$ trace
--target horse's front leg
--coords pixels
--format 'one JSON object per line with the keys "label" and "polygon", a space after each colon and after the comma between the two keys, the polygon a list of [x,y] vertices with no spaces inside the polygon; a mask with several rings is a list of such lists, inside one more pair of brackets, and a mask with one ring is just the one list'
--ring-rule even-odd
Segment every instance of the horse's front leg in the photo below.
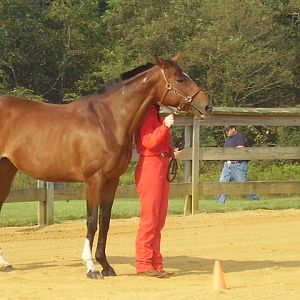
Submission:
{"label": "horse's front leg", "polygon": [[86,182],[86,190],[87,212],[87,223],[86,221],[87,229],[87,233],[82,254],[82,258],[87,268],[87,277],[93,279],[99,279],[103,278],[99,271],[98,272],[93,262],[92,255],[92,251],[95,234],[97,230],[98,212],[98,208],[101,200],[100,198],[102,183],[100,179],[96,177],[96,178],[90,180]]}
{"label": "horse's front leg", "polygon": [[103,269],[101,273],[104,276],[116,276],[114,269],[110,265],[107,260],[105,251],[106,249],[107,236],[109,229],[111,214],[112,207],[115,195],[116,190],[118,185],[119,179],[117,179],[112,181],[105,183],[103,187],[100,208],[101,208],[101,212],[99,216],[99,233],[97,247],[95,256],[96,260],[100,263]]}
{"label": "horse's front leg", "polygon": [[[11,184],[14,177],[17,171],[17,168],[11,163],[9,159],[5,158],[1,158],[0,161],[0,212],[2,207],[2,206],[10,191]],[[11,263],[6,260],[3,253],[3,252],[0,246],[0,269],[3,271],[10,271],[13,269]]]}

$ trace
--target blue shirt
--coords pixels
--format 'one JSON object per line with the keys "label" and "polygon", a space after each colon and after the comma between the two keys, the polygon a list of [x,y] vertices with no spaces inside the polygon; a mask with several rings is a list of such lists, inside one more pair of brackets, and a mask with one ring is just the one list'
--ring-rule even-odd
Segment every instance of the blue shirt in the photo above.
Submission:
{"label": "blue shirt", "polygon": [[227,138],[224,144],[224,147],[233,147],[242,146],[246,147],[246,140],[245,136],[241,133],[238,133],[233,136]]}

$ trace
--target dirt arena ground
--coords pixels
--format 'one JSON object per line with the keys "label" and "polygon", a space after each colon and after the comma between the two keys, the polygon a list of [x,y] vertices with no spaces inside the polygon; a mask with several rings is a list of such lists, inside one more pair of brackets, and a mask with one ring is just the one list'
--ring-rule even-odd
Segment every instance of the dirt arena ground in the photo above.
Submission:
{"label": "dirt arena ground", "polygon": [[[252,299],[258,300],[263,299],[300,299],[300,210],[286,210],[284,211],[254,211],[220,214],[202,214],[186,217],[168,217],[163,236],[163,250],[166,270],[176,271],[176,276],[168,279],[147,278],[135,276],[134,264],[134,242],[138,219],[112,220],[107,249],[108,258],[119,276],[102,280],[88,280],[85,275],[85,268],[80,260],[85,234],[85,221],[73,221],[41,228],[32,227],[26,228],[0,228],[0,241],[6,257],[14,266],[14,272],[0,272],[0,300],[33,299],[73,299],[121,299],[189,299],[241,299],[245,300]],[[216,258],[221,260],[228,289],[223,292],[213,291],[213,265]]]}

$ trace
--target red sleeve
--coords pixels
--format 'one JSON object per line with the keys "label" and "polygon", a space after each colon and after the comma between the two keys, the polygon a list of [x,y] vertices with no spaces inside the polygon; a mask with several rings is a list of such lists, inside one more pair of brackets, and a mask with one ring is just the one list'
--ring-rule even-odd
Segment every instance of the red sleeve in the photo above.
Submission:
{"label": "red sleeve", "polygon": [[170,128],[169,128],[163,124],[162,124],[156,128],[153,128],[153,125],[158,122],[157,117],[155,113],[153,113],[153,110],[149,110],[146,115],[143,122],[140,127],[139,132],[140,130],[140,136],[142,145],[146,148],[148,149],[152,149],[163,143],[165,143],[166,137],[168,137]]}

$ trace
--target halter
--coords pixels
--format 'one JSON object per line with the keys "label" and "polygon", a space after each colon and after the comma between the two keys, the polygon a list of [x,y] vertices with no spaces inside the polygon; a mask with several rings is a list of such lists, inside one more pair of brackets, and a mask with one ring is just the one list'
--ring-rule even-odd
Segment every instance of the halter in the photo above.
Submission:
{"label": "halter", "polygon": [[179,110],[183,110],[187,104],[190,104],[193,100],[193,99],[201,90],[201,88],[199,88],[191,95],[193,96],[187,96],[183,95],[173,88],[171,84],[168,81],[166,77],[165,73],[163,69],[161,69],[163,76],[166,82],[166,89],[165,93],[161,102],[162,105],[164,101],[166,96],[169,91],[173,91],[174,94],[181,97],[181,98],[185,100],[185,102],[180,102],[177,108]]}

